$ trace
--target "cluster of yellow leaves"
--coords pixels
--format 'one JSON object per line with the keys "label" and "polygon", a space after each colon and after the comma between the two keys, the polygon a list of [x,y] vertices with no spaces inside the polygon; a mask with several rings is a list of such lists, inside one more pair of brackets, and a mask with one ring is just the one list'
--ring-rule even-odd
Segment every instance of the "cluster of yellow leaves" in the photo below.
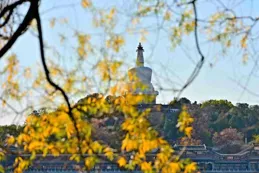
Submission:
{"label": "cluster of yellow leaves", "polygon": [[18,158],[15,158],[14,166],[15,168],[14,173],[21,173],[29,167],[30,163],[30,161],[28,160],[26,160],[21,157],[16,157]]}
{"label": "cluster of yellow leaves", "polygon": [[[4,160],[5,159],[5,155],[4,152],[1,151],[1,147],[0,149],[0,162]],[[2,165],[0,163],[0,173],[4,173],[5,171]]]}
{"label": "cluster of yellow leaves", "polygon": [[83,8],[87,8],[91,7],[92,3],[91,0],[81,0],[81,4]]}
{"label": "cluster of yellow leaves", "polygon": [[[206,30],[208,34],[209,40],[223,45],[222,48],[222,53],[225,54],[231,46],[240,46],[242,51],[244,51],[242,60],[244,64],[246,64],[248,59],[247,47],[249,35],[251,34],[251,31],[253,24],[245,22],[242,18],[238,18],[234,13],[226,11],[220,11],[211,15],[209,21],[209,25],[206,26]],[[234,40],[237,40],[236,39],[240,40],[238,44],[234,44]]]}
{"label": "cluster of yellow leaves", "polygon": [[259,135],[255,135],[253,136],[254,142],[255,144],[259,144]]}
{"label": "cluster of yellow leaves", "polygon": [[5,171],[2,165],[0,165],[0,173],[5,173]]}
{"label": "cluster of yellow leaves", "polygon": [[86,58],[87,56],[87,52],[91,52],[93,51],[92,49],[92,45],[90,43],[90,39],[91,39],[90,35],[87,35],[78,33],[77,35],[76,33],[77,37],[79,46],[78,45],[77,52],[78,54],[81,59]]}
{"label": "cluster of yellow leaves", "polygon": [[247,42],[248,36],[245,34],[240,41],[241,47],[243,48],[247,48]]}
{"label": "cluster of yellow leaves", "polygon": [[120,35],[114,35],[110,37],[106,42],[107,49],[108,48],[112,48],[115,52],[119,52],[121,48],[125,43],[125,42],[124,38]]}
{"label": "cluster of yellow leaves", "polygon": [[119,68],[122,66],[122,62],[121,61],[117,61],[101,60],[103,61],[99,61],[97,65],[97,69],[99,73],[101,76],[102,81],[109,81],[113,80],[117,78],[119,72]]}
{"label": "cluster of yellow leaves", "polygon": [[110,32],[115,27],[117,23],[116,16],[116,7],[115,9],[114,7],[109,10],[101,11],[103,10],[96,11],[93,18],[93,25],[96,27],[100,27],[104,28],[105,31],[109,31]]}
{"label": "cluster of yellow leaves", "polygon": [[[138,112],[134,107],[128,106],[126,108],[122,107],[123,112],[127,115],[129,115],[125,120],[125,121],[122,125],[122,129],[127,132],[122,142],[121,150],[131,154],[131,158],[127,161],[125,157],[120,157],[117,161],[120,166],[129,169],[133,169],[137,166],[139,166],[143,172],[161,172],[165,173],[172,172],[180,172],[184,167],[182,162],[173,157],[174,151],[169,143],[168,144],[165,140],[158,136],[158,133],[151,127],[147,118],[150,112],[149,108],[142,112]],[[155,151],[158,151],[154,160],[148,160],[147,154]],[[194,169],[195,167],[188,166]],[[190,168],[187,169],[190,170]]]}
{"label": "cluster of yellow leaves", "polygon": [[[113,161],[116,156],[113,149],[108,146],[104,145],[97,141],[93,141],[91,137],[92,133],[92,126],[87,120],[95,117],[108,115],[110,112],[114,112],[113,108],[107,102],[102,95],[96,95],[79,101],[74,107],[72,113],[76,123],[74,124],[70,116],[67,114],[68,110],[67,106],[62,105],[55,111],[43,113],[40,115],[33,115],[28,116],[24,130],[16,139],[10,135],[6,142],[9,145],[17,145],[23,148],[24,152],[31,153],[31,157],[27,159],[18,158],[15,164],[17,167],[16,172],[20,172],[27,168],[30,163],[35,159],[36,154],[40,154],[44,157],[48,154],[55,156],[60,156],[60,154],[71,154],[70,160],[78,162],[83,159],[87,169],[92,169],[95,164],[99,161],[98,154],[104,154],[109,160]],[[81,156],[87,154],[87,157],[82,158]],[[76,128],[77,128],[79,133],[77,133]]]}
{"label": "cluster of yellow leaves", "polygon": [[158,13],[162,12],[163,8],[164,10],[165,4],[165,3],[161,1],[157,2],[156,2],[152,4],[143,2],[144,3],[139,3],[138,5],[138,9],[136,15],[139,16],[143,17],[148,15],[152,13],[158,14]]}
{"label": "cluster of yellow leaves", "polygon": [[172,15],[170,11],[168,10],[167,10],[164,15],[164,20],[169,21],[171,19],[171,15]]}
{"label": "cluster of yellow leaves", "polygon": [[19,62],[15,54],[13,54],[8,57],[7,62],[1,73],[2,73],[1,75],[5,76],[5,82],[3,82],[1,86],[2,90],[3,92],[4,90],[2,97],[6,99],[5,101],[10,98],[11,99],[16,100],[20,100],[26,95],[26,91],[23,91],[20,86],[19,82],[20,82],[18,79],[20,74],[19,73],[20,68],[19,66]]}
{"label": "cluster of yellow leaves", "polygon": [[[2,151],[0,151],[0,161],[4,160],[5,156],[4,152]],[[1,148],[1,150],[2,150],[2,149]]]}
{"label": "cluster of yellow leaves", "polygon": [[194,31],[195,23],[194,21],[189,21],[191,22],[185,22],[183,26],[184,26],[184,31],[187,35],[188,34]]}
{"label": "cluster of yellow leaves", "polygon": [[183,11],[179,19],[179,24],[177,26],[173,26],[172,28],[172,32],[170,36],[170,40],[173,48],[177,46],[181,43],[182,39],[182,38],[184,35],[188,35],[194,31],[195,25],[194,19],[192,18],[193,14],[193,11],[187,9]]}
{"label": "cluster of yellow leaves", "polygon": [[226,16],[226,14],[222,12],[217,12],[219,13],[215,13],[211,15],[209,21],[211,26],[215,26],[215,25],[217,21],[225,18]]}
{"label": "cluster of yellow leaves", "polygon": [[[149,109],[139,112],[135,106],[128,105],[123,101],[110,100],[108,103],[101,94],[91,96],[79,101],[73,108],[72,113],[76,123],[76,128],[68,113],[68,107],[61,105],[57,110],[50,112],[46,112],[40,115],[32,115],[28,116],[24,130],[17,138],[11,137],[7,139],[7,145],[17,145],[23,148],[26,153],[31,153],[31,157],[26,159],[18,157],[15,162],[16,172],[21,172],[27,168],[32,162],[36,158],[36,154],[40,154],[44,157],[48,154],[55,156],[60,156],[60,154],[71,154],[70,160],[78,161],[84,161],[85,167],[89,170],[93,168],[95,164],[99,162],[99,154],[104,154],[110,161],[117,161],[118,165],[127,169],[134,170],[138,166],[144,172],[179,172],[184,170],[187,173],[192,172],[196,169],[195,164],[186,164],[173,155],[174,152],[170,144],[160,137],[156,131],[152,128],[147,118],[150,112]],[[92,127],[88,120],[92,118],[104,117],[116,111],[122,111],[125,116],[125,120],[121,127],[126,132],[125,137],[122,142],[121,149],[122,153],[115,153],[114,149],[106,145],[92,139]],[[155,159],[150,159],[148,154],[157,150]],[[125,152],[130,153],[132,157],[124,156]],[[76,132],[77,127],[79,134]],[[80,157],[85,154],[84,158]]]}
{"label": "cluster of yellow leaves", "polygon": [[184,132],[186,136],[187,135],[189,137],[191,137],[192,129],[191,123],[192,124],[194,120],[188,112],[186,106],[183,106],[182,110],[179,116],[177,126],[181,132]]}
{"label": "cluster of yellow leaves", "polygon": [[191,163],[187,165],[186,166],[184,170],[184,173],[192,173],[196,171],[197,169],[197,164],[194,162]]}
{"label": "cluster of yellow leaves", "polygon": [[[35,154],[41,154],[45,157],[48,153],[54,156],[58,156],[61,154],[71,154],[70,160],[80,161],[80,153],[90,155],[85,160],[86,167],[90,170],[96,161],[95,154],[102,153],[103,147],[100,143],[96,141],[92,141],[91,136],[91,125],[86,121],[82,119],[81,114],[78,110],[73,110],[73,115],[76,121],[76,126],[80,133],[78,134],[71,119],[67,113],[67,108],[62,105],[57,111],[41,115],[42,116],[31,115],[27,118],[25,127],[23,132],[17,138],[16,142],[19,146],[23,146],[24,152],[33,153],[29,160],[21,160],[21,157],[14,163],[18,165],[16,171],[19,172],[27,168],[30,162],[35,159]],[[15,140],[12,136],[7,141],[8,144],[14,144]],[[81,152],[78,147],[79,145],[81,149]],[[79,135],[80,139],[76,138]]]}
{"label": "cluster of yellow leaves", "polygon": [[[85,75],[83,71],[79,70],[81,64],[82,59],[78,58],[81,59],[77,62],[80,64],[75,64],[72,68],[66,69],[61,65],[56,62],[49,60],[48,62],[48,66],[51,77],[55,83],[62,87],[65,92],[66,92],[69,97],[71,95],[70,94],[74,96],[78,95],[82,93],[82,91],[86,90],[87,84],[91,82],[87,75]],[[55,105],[52,104],[55,102],[57,106],[61,103],[57,101],[61,98],[63,99],[62,95],[58,92],[47,82],[45,74],[42,69],[43,68],[39,68],[39,69],[36,76],[33,76],[33,82],[32,86],[34,90],[41,91],[41,93],[45,93],[47,94],[42,94],[39,101],[40,103],[49,104],[51,108]],[[82,37],[80,41],[84,44],[84,37]]]}
{"label": "cluster of yellow leaves", "polygon": [[[205,28],[208,28],[206,29],[209,36],[209,39],[213,41],[214,42],[218,42],[222,43],[225,47],[229,48],[232,44],[232,42],[231,42],[233,34],[237,33],[242,27],[240,24],[238,25],[237,21],[234,17],[233,15],[223,12],[217,12],[219,13],[214,13],[214,14],[210,16],[209,22],[209,26]],[[215,25],[219,23],[222,23],[219,28],[218,27],[219,32],[215,32],[216,28],[219,26]],[[233,18],[229,20],[227,20],[225,19],[228,18]]]}
{"label": "cluster of yellow leaves", "polygon": [[51,28],[54,28],[57,22],[59,22],[61,24],[67,24],[68,23],[68,19],[66,18],[60,18],[58,21],[58,19],[54,17],[50,19],[49,23]]}
{"label": "cluster of yellow leaves", "polygon": [[126,165],[127,161],[125,158],[126,157],[122,157],[122,156],[118,158],[117,162],[120,167],[122,167]]}
{"label": "cluster of yellow leaves", "polygon": [[6,142],[9,146],[14,144],[15,142],[15,138],[13,136],[9,136],[6,141]]}

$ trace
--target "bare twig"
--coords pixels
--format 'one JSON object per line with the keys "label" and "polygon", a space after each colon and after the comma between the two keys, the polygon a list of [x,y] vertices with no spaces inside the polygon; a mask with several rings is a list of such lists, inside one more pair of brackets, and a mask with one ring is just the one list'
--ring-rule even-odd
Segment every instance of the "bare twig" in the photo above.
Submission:
{"label": "bare twig", "polygon": [[191,84],[198,75],[204,63],[205,58],[202,52],[199,44],[198,31],[198,17],[196,5],[196,0],[194,0],[188,3],[192,4],[194,12],[194,24],[195,22],[194,31],[195,41],[196,47],[200,56],[200,61],[196,64],[195,68],[185,84],[184,85],[180,90],[177,98],[179,98],[179,97],[183,91],[185,89]]}

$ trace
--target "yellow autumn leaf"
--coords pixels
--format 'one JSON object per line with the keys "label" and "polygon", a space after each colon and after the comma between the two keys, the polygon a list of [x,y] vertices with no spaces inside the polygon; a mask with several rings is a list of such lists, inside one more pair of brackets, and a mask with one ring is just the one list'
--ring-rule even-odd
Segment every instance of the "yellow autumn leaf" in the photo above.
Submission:
{"label": "yellow autumn leaf", "polygon": [[127,162],[125,158],[124,157],[120,157],[117,162],[121,168],[122,167],[125,166]]}
{"label": "yellow autumn leaf", "polygon": [[141,170],[145,172],[152,172],[152,169],[151,162],[147,162],[145,161],[141,163]]}
{"label": "yellow autumn leaf", "polygon": [[56,22],[56,18],[52,18],[50,21],[50,27],[53,28],[54,27]]}
{"label": "yellow autumn leaf", "polygon": [[167,11],[166,11],[164,16],[164,20],[168,20],[167,21],[171,19],[171,12]]}
{"label": "yellow autumn leaf", "polygon": [[31,69],[30,68],[26,68],[24,71],[24,77],[27,79],[31,78]]}
{"label": "yellow autumn leaf", "polygon": [[184,172],[185,173],[194,173],[195,172],[197,168],[197,164],[194,162],[193,162],[189,164],[185,167]]}
{"label": "yellow autumn leaf", "polygon": [[13,136],[9,136],[11,137],[8,137],[6,142],[7,142],[8,145],[11,145],[15,143],[15,138]]}
{"label": "yellow autumn leaf", "polygon": [[4,152],[0,151],[0,161],[2,161],[3,160],[5,156]]}
{"label": "yellow autumn leaf", "polygon": [[243,64],[247,64],[248,60],[248,53],[244,53],[242,57],[242,60]]}
{"label": "yellow autumn leaf", "polygon": [[113,160],[114,158],[114,154],[111,148],[107,147],[104,149],[105,156],[110,160]]}
{"label": "yellow autumn leaf", "polygon": [[180,171],[181,167],[180,169],[180,164],[175,162],[171,162],[170,164],[169,162],[169,167],[172,172],[172,173],[176,173]]}
{"label": "yellow autumn leaf", "polygon": [[86,166],[88,170],[92,169],[97,162],[98,162],[97,158],[93,157],[87,157],[85,160],[85,166]]}
{"label": "yellow autumn leaf", "polygon": [[92,142],[90,145],[90,146],[94,152],[100,153],[101,152],[103,147],[101,145],[99,142],[95,141],[96,142]]}
{"label": "yellow autumn leaf", "polygon": [[184,130],[185,134],[186,135],[190,138],[191,137],[192,129],[194,128],[190,127],[186,127]]}
{"label": "yellow autumn leaf", "polygon": [[247,48],[247,35],[245,35],[245,37],[244,35],[240,41],[241,47],[243,48]]}
{"label": "yellow autumn leaf", "polygon": [[0,173],[5,173],[5,171],[2,165],[0,165]]}
{"label": "yellow autumn leaf", "polygon": [[83,8],[87,8],[91,6],[91,1],[89,0],[82,0],[81,3],[81,4]]}

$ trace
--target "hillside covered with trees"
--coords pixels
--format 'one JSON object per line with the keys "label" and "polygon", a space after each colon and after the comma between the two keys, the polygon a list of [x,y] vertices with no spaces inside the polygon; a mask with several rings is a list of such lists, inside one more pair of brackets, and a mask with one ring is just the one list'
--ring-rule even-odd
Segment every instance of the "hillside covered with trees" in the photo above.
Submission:
{"label": "hillside covered with trees", "polygon": [[[177,129],[177,121],[179,113],[175,113],[169,118],[165,116],[150,116],[149,119],[152,126],[156,126],[156,128],[160,133],[164,135],[164,138],[173,144],[175,143],[183,145],[196,145],[205,144],[208,146],[216,148],[221,152],[226,153],[236,153],[247,147],[248,144],[258,141],[256,134],[259,134],[259,127],[258,123],[259,117],[259,105],[249,105],[246,103],[240,103],[233,105],[230,101],[224,100],[210,100],[202,103],[192,102],[186,98],[182,98],[178,100],[174,100],[169,103],[170,107],[179,109],[179,112],[185,106],[194,119],[193,126],[193,132],[190,139],[187,137]],[[121,145],[121,140],[125,134],[122,129],[121,126],[125,119],[125,117],[120,111],[116,110],[116,104],[113,104],[117,97],[109,96],[105,97],[100,94],[92,94],[78,101],[75,106],[87,103],[93,107],[97,104],[98,100],[104,99],[109,104],[113,105],[112,111],[104,113],[101,109],[97,109],[90,113],[85,114],[85,119],[90,120],[93,127],[92,135],[94,139],[107,143],[114,148],[119,148]],[[1,141],[5,141],[8,136],[18,136],[23,130],[25,126],[7,125],[0,127],[0,133]],[[47,109],[45,108],[33,112],[31,116],[40,116],[45,113]],[[53,136],[51,140],[55,140]]]}
{"label": "hillside covered with trees", "polygon": [[[182,98],[178,101],[172,101],[170,104],[174,107],[180,108],[184,105],[188,107],[188,112],[192,115],[194,119],[192,140],[188,139],[187,141],[183,137],[181,142],[187,142],[187,144],[205,144],[208,146],[212,146],[217,147],[223,152],[227,152],[234,153],[240,151],[245,145],[245,143],[254,142],[255,135],[259,133],[259,126],[258,122],[259,118],[259,105],[250,105],[246,103],[238,103],[235,105],[229,101],[225,100],[209,100],[202,103],[192,102],[186,98]],[[228,147],[231,145],[233,147]]]}

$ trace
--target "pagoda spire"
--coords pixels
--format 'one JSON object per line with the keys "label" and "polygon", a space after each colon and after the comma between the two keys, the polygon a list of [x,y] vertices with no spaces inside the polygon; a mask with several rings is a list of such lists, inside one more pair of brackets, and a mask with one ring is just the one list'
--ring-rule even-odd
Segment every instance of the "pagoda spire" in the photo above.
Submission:
{"label": "pagoda spire", "polygon": [[137,56],[136,65],[137,67],[144,66],[144,58],[143,54],[144,50],[140,42],[139,44],[136,51],[137,52]]}

